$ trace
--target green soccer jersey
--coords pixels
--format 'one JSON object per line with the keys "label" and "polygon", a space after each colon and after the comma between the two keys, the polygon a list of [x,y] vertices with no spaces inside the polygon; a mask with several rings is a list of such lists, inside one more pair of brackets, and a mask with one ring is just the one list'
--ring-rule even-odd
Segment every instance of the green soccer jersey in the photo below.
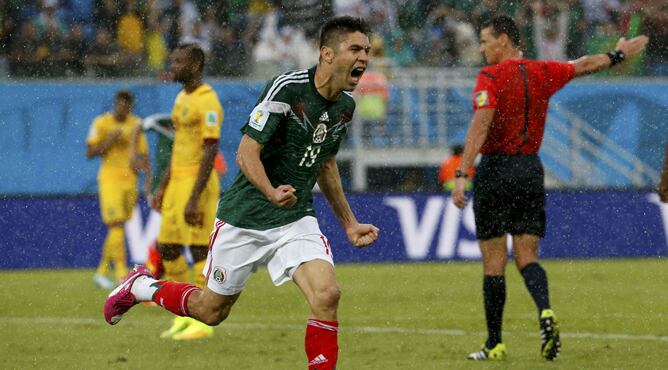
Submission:
{"label": "green soccer jersey", "polygon": [[321,96],[316,89],[314,82],[315,66],[311,69],[287,73],[276,77],[267,84],[248,120],[240,131],[264,146],[260,156],[268,177],[274,187],[281,185],[292,185],[296,190],[295,194],[299,201],[292,207],[285,209],[275,206],[239,171],[231,187],[222,195],[218,208],[217,217],[233,226],[258,230],[264,230],[288,224],[308,215],[314,216],[312,189],[315,185],[317,176],[325,160],[336,154],[345,135],[355,107],[355,102],[349,93],[344,92],[334,101],[330,101]]}

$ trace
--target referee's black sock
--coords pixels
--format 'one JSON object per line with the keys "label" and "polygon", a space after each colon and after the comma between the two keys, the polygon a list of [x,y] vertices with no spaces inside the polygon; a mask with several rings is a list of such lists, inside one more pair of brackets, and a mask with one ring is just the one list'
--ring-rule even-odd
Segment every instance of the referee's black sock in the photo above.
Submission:
{"label": "referee's black sock", "polygon": [[503,340],[501,336],[503,313],[506,297],[506,285],[504,276],[496,276],[484,275],[483,288],[484,302],[488,336],[485,347],[491,349]]}
{"label": "referee's black sock", "polygon": [[533,299],[538,309],[539,315],[545,309],[549,309],[550,307],[547,276],[545,270],[537,263],[530,263],[524,267],[521,271],[525,284]]}

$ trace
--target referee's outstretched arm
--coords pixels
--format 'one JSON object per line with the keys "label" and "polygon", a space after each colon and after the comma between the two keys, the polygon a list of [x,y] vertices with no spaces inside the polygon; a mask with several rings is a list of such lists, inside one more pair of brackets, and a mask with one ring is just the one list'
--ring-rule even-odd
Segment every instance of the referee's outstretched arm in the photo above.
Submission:
{"label": "referee's outstretched arm", "polygon": [[623,37],[619,39],[614,50],[604,54],[588,55],[569,62],[574,65],[576,76],[588,75],[614,66],[622,62],[627,58],[637,54],[645,48],[649,40],[646,35],[641,35],[628,40]]}

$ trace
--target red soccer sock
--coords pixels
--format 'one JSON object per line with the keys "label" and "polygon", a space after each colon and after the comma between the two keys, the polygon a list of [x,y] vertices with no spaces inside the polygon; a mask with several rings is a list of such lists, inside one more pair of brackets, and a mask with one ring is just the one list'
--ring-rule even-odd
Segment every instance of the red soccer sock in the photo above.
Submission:
{"label": "red soccer sock", "polygon": [[307,356],[309,370],[330,370],[335,369],[338,357],[338,321],[325,321],[313,319],[309,319],[307,324],[305,340],[305,349]]}
{"label": "red soccer sock", "polygon": [[201,289],[194,285],[189,283],[187,283],[168,281],[157,281],[151,285],[158,287],[151,300],[173,313],[180,316],[189,316],[187,305],[189,295],[193,292]]}

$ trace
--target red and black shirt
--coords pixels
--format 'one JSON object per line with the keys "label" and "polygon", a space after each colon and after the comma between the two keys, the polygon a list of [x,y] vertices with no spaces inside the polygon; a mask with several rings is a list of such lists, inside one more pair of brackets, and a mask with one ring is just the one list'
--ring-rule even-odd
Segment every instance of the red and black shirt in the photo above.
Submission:
{"label": "red and black shirt", "polygon": [[524,59],[511,59],[492,66],[483,67],[478,76],[474,93],[473,106],[474,110],[490,108],[496,109],[487,138],[481,149],[482,154],[498,153],[511,154],[534,154],[538,152],[543,138],[549,98],[575,77],[575,67],[569,63],[550,61],[536,61]]}

